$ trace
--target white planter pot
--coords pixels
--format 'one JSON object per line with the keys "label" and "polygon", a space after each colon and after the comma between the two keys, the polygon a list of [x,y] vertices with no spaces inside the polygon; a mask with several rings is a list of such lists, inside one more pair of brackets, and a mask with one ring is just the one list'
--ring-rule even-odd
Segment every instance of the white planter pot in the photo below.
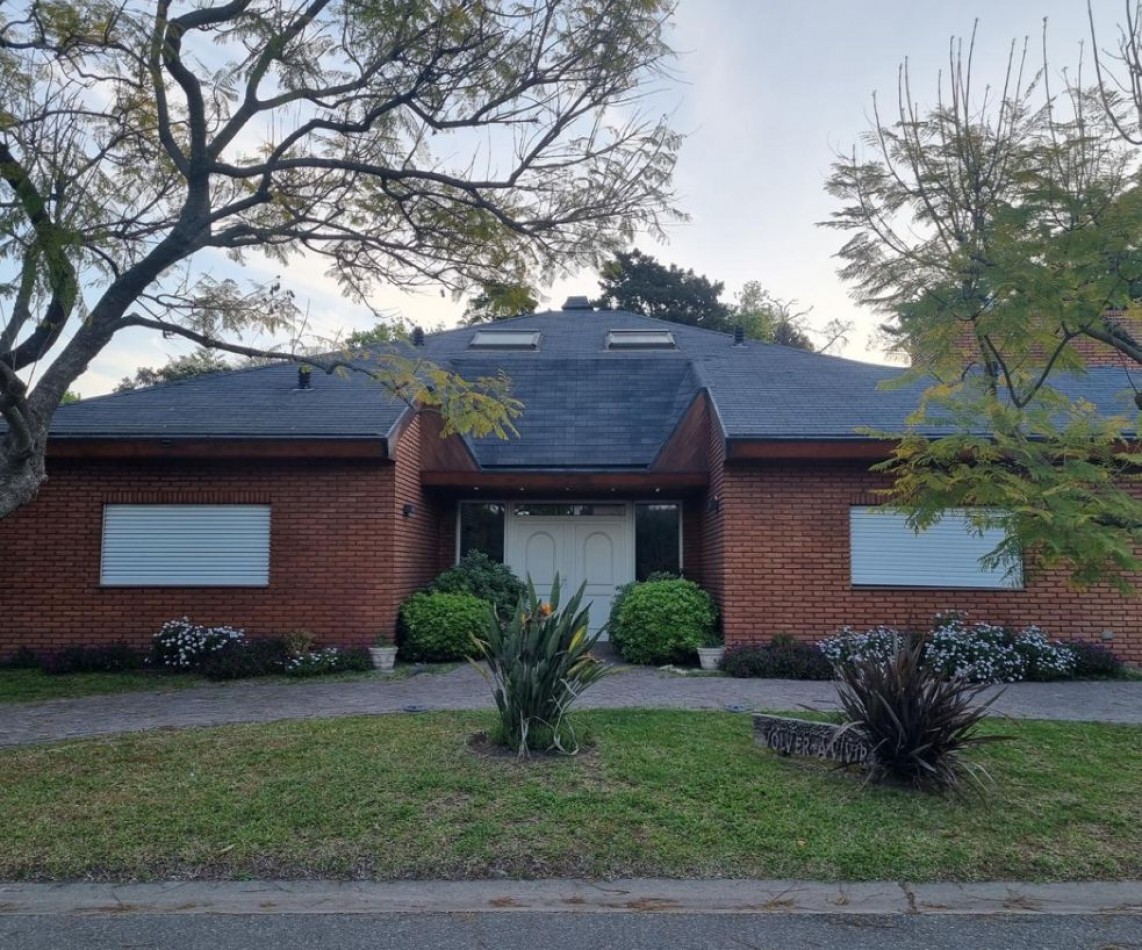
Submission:
{"label": "white planter pot", "polygon": [[393,671],[397,654],[397,647],[369,647],[369,652],[375,669],[382,671],[388,672]]}
{"label": "white planter pot", "polygon": [[699,647],[697,650],[701,669],[708,671],[717,671],[725,653],[725,646],[719,646],[717,647]]}

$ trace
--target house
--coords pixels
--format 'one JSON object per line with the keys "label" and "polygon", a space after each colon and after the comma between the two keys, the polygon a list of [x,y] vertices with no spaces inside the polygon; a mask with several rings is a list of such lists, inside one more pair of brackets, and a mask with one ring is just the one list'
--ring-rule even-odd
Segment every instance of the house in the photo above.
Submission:
{"label": "house", "polygon": [[[977,561],[996,541],[973,536],[955,515],[918,538],[898,518],[877,509],[883,477],[868,471],[887,446],[860,433],[863,427],[893,429],[916,406],[917,390],[879,388],[900,370],[786,348],[622,312],[593,310],[574,297],[563,310],[428,335],[405,349],[471,377],[506,372],[525,407],[516,439],[441,437],[439,419],[404,406],[365,378],[315,375],[306,387],[292,365],[272,365],[91,399],[58,410],[49,447],[49,479],[36,500],[0,523],[2,655],[18,648],[123,641],[143,644],[165,620],[186,614],[201,623],[240,625],[255,634],[306,628],[327,642],[355,645],[392,631],[400,602],[468,549],[482,549],[544,588],[558,571],[573,586],[586,583],[593,627],[603,624],[615,586],[658,570],[682,571],[708,589],[721,606],[728,643],[762,642],[781,632],[812,640],[847,626],[924,624],[938,610],[959,609],[994,622],[1043,625],[1052,635],[1104,640],[1126,658],[1142,662],[1142,623],[1136,604],[1107,587],[1076,593],[1056,573],[984,572]],[[1121,366],[1109,361],[1081,378],[1086,396],[1110,408],[1130,408],[1132,393]]]}

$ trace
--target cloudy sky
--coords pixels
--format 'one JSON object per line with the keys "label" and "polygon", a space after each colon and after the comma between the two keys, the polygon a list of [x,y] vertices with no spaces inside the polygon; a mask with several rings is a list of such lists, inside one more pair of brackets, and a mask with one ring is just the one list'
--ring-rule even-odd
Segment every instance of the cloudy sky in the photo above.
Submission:
{"label": "cloudy sky", "polygon": [[[1078,66],[1081,41],[1089,44],[1085,0],[680,0],[673,38],[676,80],[664,86],[647,107],[670,114],[675,128],[687,133],[675,179],[681,209],[690,215],[690,222],[672,227],[668,243],[639,242],[651,254],[725,282],[729,297],[747,280],[757,279],[773,293],[812,308],[812,321],[821,326],[835,317],[854,321],[857,330],[843,353],[856,359],[885,360],[870,340],[878,317],[854,306],[834,272],[841,234],[817,226],[834,208],[823,187],[836,152],[849,150],[868,127],[873,92],[894,101],[899,63],[909,58],[915,97],[924,105],[933,102],[939,71],[947,68],[949,38],[968,35],[979,20],[975,65],[976,81],[1001,79],[1011,41],[1030,36],[1036,56],[1046,16],[1052,72]],[[139,365],[158,365],[187,348],[174,341],[141,334],[118,340],[95,362],[78,387],[84,396],[104,392]],[[370,316],[342,299],[320,267],[303,261],[290,268],[285,280],[309,306],[316,324],[348,330],[370,326]],[[428,290],[414,295],[391,292],[376,301],[416,325],[454,325],[464,305]],[[598,290],[593,273],[566,276],[545,291],[545,303],[557,307],[568,294],[595,294]],[[1112,40],[1122,0],[1093,0],[1102,46]]]}

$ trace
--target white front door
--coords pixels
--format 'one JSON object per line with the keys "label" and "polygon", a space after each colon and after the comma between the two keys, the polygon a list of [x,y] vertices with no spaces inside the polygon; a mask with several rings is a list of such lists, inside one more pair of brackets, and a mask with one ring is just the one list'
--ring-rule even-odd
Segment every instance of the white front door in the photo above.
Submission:
{"label": "white front door", "polygon": [[608,502],[604,503],[514,504],[509,507],[506,530],[505,561],[522,580],[530,577],[539,596],[549,598],[555,574],[560,575],[563,603],[585,583],[584,605],[590,608],[589,618],[590,632],[595,633],[607,622],[615,588],[634,579],[633,512],[628,504]]}

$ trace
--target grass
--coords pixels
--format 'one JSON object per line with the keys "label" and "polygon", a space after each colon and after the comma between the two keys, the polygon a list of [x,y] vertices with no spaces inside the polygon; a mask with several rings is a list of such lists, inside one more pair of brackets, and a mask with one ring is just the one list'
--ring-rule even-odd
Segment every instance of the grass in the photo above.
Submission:
{"label": "grass", "polygon": [[809,878],[828,880],[1127,879],[1142,876],[1142,828],[1138,820],[1138,790],[1142,785],[1142,728],[1037,722],[988,723],[1018,740],[989,746],[976,754],[999,783],[987,802],[937,799],[885,788],[863,788],[850,776],[755,749],[749,717],[720,713],[623,711],[580,714],[598,744],[583,758],[527,761],[480,757],[468,749],[469,736],[493,722],[485,713],[444,713],[250,725],[66,743],[0,752],[0,811],[5,817],[0,879],[330,877],[350,878],[620,876]]}
{"label": "grass", "polygon": [[[181,689],[212,684],[205,677],[191,674],[167,674],[144,671],[113,673],[84,673],[60,675],[50,675],[38,670],[0,670],[0,703],[29,702],[127,692]],[[415,675],[427,675],[445,673],[454,669],[460,664],[435,664],[424,666],[400,664],[391,673],[351,672],[327,675],[319,678],[274,676],[228,682],[239,684],[274,682],[291,684],[379,679],[389,682]]]}
{"label": "grass", "polygon": [[137,691],[179,689],[206,683],[202,677],[185,675],[166,675],[143,671],[123,672],[81,673],[61,675],[50,675],[38,670],[18,669],[14,670],[0,670],[0,703],[13,702],[25,702],[82,697],[91,695]]}

